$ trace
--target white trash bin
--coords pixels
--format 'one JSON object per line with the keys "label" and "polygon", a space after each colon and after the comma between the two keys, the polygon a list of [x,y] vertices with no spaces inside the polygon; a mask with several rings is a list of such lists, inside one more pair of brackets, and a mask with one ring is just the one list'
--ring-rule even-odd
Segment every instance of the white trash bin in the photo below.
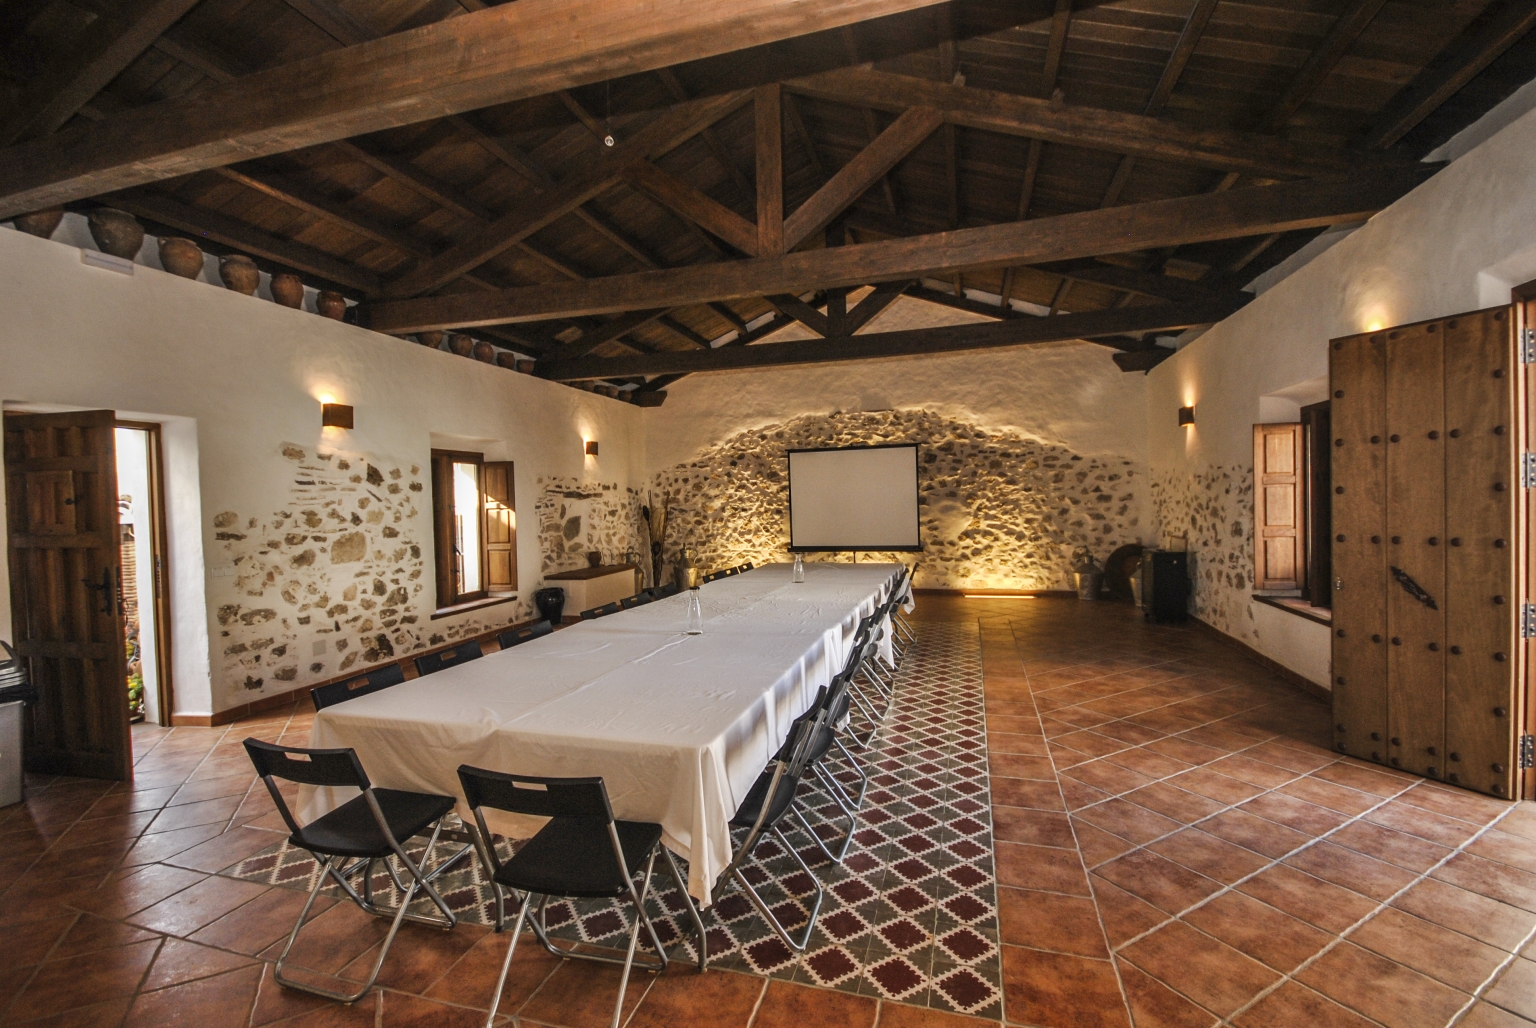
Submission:
{"label": "white trash bin", "polygon": [[22,720],[24,703],[20,701],[0,703],[0,808],[21,802],[23,781],[22,760],[23,728]]}

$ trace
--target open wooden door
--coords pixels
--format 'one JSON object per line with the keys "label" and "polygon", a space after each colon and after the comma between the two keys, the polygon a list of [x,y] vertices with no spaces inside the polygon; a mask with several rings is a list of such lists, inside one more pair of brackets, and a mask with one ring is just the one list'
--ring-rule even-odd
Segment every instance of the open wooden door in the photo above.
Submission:
{"label": "open wooden door", "polygon": [[43,773],[124,780],[131,777],[125,642],[119,594],[121,577],[113,411],[4,415],[4,450],[13,630],[19,655],[26,660],[40,698],[28,708],[26,755],[27,769]]}

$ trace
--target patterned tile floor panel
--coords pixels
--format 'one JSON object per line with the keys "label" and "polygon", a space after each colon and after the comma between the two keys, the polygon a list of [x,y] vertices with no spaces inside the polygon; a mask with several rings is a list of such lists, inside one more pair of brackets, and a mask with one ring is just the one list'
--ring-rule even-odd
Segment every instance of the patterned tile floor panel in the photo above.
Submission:
{"label": "patterned tile floor panel", "polygon": [[[784,834],[826,889],[821,913],[804,954],[796,955],[771,931],[738,887],[727,888],[704,918],[711,966],[936,1009],[992,1018],[1001,1018],[1002,989],[979,636],[975,623],[924,623],[897,676],[894,704],[870,750],[854,753],[870,774],[869,791],[843,864],[835,866],[798,829]],[[794,935],[804,925],[815,887],[770,835],[745,873]],[[627,944],[628,915],[611,901],[551,901],[545,915],[551,934],[558,939],[617,949]],[[299,890],[311,888],[319,868],[307,853],[282,843],[221,871],[234,878]],[[647,907],[673,959],[695,961],[695,943],[680,891],[659,865]],[[459,916],[472,923],[494,924],[494,897],[478,861],[468,860],[442,877],[439,892]],[[848,822],[823,789],[807,780],[799,800],[811,826],[835,849]],[[380,869],[373,882],[380,895],[389,896],[389,877]],[[854,784],[855,775],[843,764],[838,778]],[[433,862],[455,851],[441,844]]]}

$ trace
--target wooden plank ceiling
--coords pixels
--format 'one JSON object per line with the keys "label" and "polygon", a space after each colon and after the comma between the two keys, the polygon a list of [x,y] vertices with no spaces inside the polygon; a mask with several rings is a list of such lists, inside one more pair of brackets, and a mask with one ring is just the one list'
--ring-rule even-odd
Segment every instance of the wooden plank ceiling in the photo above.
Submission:
{"label": "wooden plank ceiling", "polygon": [[[0,25],[0,218],[49,202],[128,209],[161,233],[195,234],[214,252],[241,252],[357,298],[362,322],[393,334],[459,328],[537,360],[539,373],[574,382],[607,381],[648,405],[682,374],[1088,338],[1108,346],[1123,369],[1144,371],[1168,353],[1150,337],[1217,320],[1247,299],[1240,287],[1330,225],[1361,221],[1434,172],[1422,157],[1536,75],[1536,0],[879,0],[828,6],[803,0],[661,3],[653,25],[628,26],[623,3],[606,5],[583,39],[609,33],[603,62],[570,52],[567,3],[532,0],[492,8],[480,0],[2,0]],[[901,294],[986,315],[989,323],[901,333],[851,334]],[[824,339],[749,346],[796,321]],[[543,49],[510,45],[527,37],[551,40]],[[493,59],[515,72],[483,75]]]}

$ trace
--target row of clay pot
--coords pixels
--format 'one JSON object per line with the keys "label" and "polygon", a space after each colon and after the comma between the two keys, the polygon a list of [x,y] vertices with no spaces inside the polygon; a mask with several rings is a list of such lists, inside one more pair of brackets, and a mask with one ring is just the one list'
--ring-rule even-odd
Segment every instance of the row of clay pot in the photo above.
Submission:
{"label": "row of clay pot", "polygon": [[[97,208],[86,215],[93,241],[102,252],[128,261],[136,258],[143,244],[145,231],[136,218],[126,212],[110,208]],[[194,240],[181,237],[159,237],[157,241],[162,268],[169,273],[195,280],[204,269],[204,252]],[[260,283],[260,270],[249,256],[236,254],[220,257],[219,276],[227,288],[246,295],[255,295]],[[302,280],[296,274],[280,273],[271,276],[270,289],[274,302],[296,310],[302,306],[305,290]],[[50,238],[61,222],[64,214],[62,207],[16,217],[13,221],[19,230],[43,238]],[[317,314],[337,320],[343,319],[346,309],[346,300],[338,291],[319,291],[316,302]]]}
{"label": "row of clay pot", "polygon": [[[460,356],[468,357],[526,374],[533,374],[535,363],[532,359],[523,359],[508,351],[500,350],[490,344],[459,333],[436,331],[416,333],[415,339],[419,344],[434,349],[444,349],[445,340],[447,350]],[[617,399],[622,399],[633,402],[632,394],[611,385],[586,381],[565,383],[573,388]]]}

